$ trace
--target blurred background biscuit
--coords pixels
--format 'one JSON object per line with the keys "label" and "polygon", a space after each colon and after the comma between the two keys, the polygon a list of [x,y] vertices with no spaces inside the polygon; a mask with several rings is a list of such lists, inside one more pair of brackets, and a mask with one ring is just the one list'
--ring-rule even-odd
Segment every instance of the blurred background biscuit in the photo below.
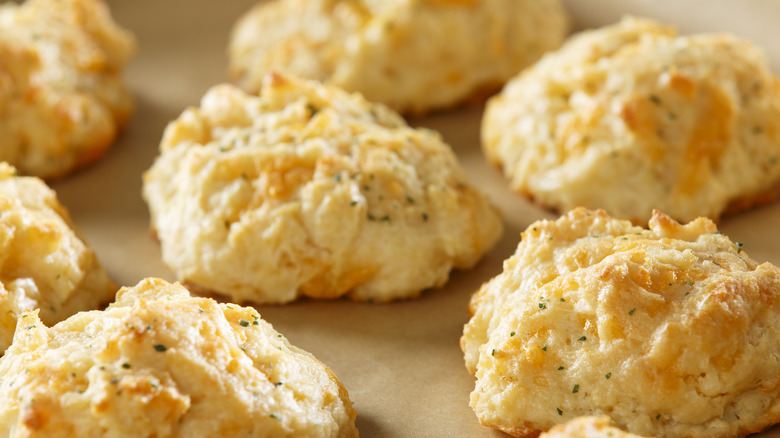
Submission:
{"label": "blurred background biscuit", "polygon": [[321,81],[364,94],[369,100],[383,103],[400,112],[419,114],[433,110],[455,106],[471,98],[482,98],[499,89],[506,81],[547,51],[558,47],[568,31],[568,16],[558,0],[411,0],[389,1],[341,0],[273,0],[258,4],[239,19],[234,28],[229,46],[230,74],[240,86],[251,92],[257,92],[266,73],[275,70]]}
{"label": "blurred background biscuit", "polygon": [[647,221],[656,208],[683,222],[702,216],[718,219],[724,211],[735,211],[775,199],[780,189],[780,81],[769,70],[762,50],[750,42],[728,34],[702,34],[678,36],[674,30],[651,20],[628,17],[616,24],[572,36],[559,51],[553,52],[509,82],[500,95],[488,102],[482,125],[483,150],[490,161],[502,169],[512,188],[540,204],[562,212],[578,206],[602,208],[614,216],[640,223]]}
{"label": "blurred background biscuit", "polygon": [[121,79],[122,70],[136,50],[133,36],[113,22],[108,7],[100,0],[29,0],[21,5],[6,3],[0,7],[0,159],[16,166],[20,173],[47,178],[61,177],[100,158],[114,141],[120,129],[129,118],[132,108],[131,97]]}

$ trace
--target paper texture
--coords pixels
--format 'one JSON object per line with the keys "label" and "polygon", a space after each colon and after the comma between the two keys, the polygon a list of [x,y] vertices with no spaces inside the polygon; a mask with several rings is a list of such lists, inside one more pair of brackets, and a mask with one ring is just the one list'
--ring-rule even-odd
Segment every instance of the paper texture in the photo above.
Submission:
{"label": "paper texture", "polygon": [[[346,387],[358,413],[357,424],[362,437],[497,437],[506,435],[481,426],[467,403],[475,381],[465,368],[459,345],[469,297],[480,285],[501,271],[503,260],[513,253],[521,231],[536,219],[557,217],[509,191],[505,178],[485,161],[479,146],[479,126],[482,108],[473,107],[412,121],[415,125],[438,129],[448,143],[452,145],[471,178],[501,209],[505,218],[505,235],[496,248],[471,271],[454,272],[445,288],[426,292],[417,300],[381,305],[356,304],[344,300],[323,302],[303,301],[283,306],[258,306],[261,315],[294,343],[330,366]],[[226,50],[231,24],[255,2],[251,0],[117,0],[109,2],[116,20],[136,34],[140,50],[125,76],[136,99],[136,112],[117,143],[101,161],[71,177],[51,183],[114,280],[121,285],[133,285],[148,275],[176,280],[161,260],[159,245],[149,230],[148,210],[141,197],[141,174],[152,164],[164,127],[187,106],[196,105],[208,87],[227,80]],[[767,50],[776,73],[780,68],[780,32],[776,25],[780,15],[780,1],[665,1],[627,0],[581,1],[567,1],[576,29],[610,23],[629,13],[662,19],[684,31],[732,31],[755,40]],[[742,242],[753,259],[780,264],[780,203],[724,219],[720,228],[734,240]],[[780,437],[780,430],[763,435]]]}

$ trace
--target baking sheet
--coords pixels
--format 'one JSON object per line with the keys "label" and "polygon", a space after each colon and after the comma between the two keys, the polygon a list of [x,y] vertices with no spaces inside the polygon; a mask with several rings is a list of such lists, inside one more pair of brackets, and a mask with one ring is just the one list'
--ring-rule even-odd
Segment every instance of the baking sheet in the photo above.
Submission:
{"label": "baking sheet", "polygon": [[[416,125],[437,129],[454,149],[474,182],[501,208],[505,218],[505,235],[498,245],[474,270],[454,272],[445,288],[426,292],[417,300],[380,305],[356,304],[344,300],[321,302],[303,301],[283,306],[259,306],[258,311],[294,344],[310,352],[331,367],[348,390],[358,415],[357,425],[363,437],[498,437],[507,436],[479,425],[467,402],[475,381],[465,368],[459,343],[470,295],[484,282],[501,271],[502,261],[514,252],[521,231],[537,219],[558,217],[511,193],[502,175],[484,161],[479,146],[479,124],[482,108],[472,107],[412,121]],[[136,101],[136,113],[118,141],[103,160],[71,177],[51,184],[114,280],[121,285],[133,285],[146,276],[156,276],[172,281],[176,278],[161,262],[159,246],[150,233],[148,210],[141,197],[141,173],[152,164],[164,126],[189,105],[196,105],[209,86],[226,81],[226,49],[231,25],[241,14],[254,4],[254,0],[109,0],[116,21],[136,34],[140,50],[125,75]],[[754,40],[765,48],[775,72],[780,71],[780,1],[677,0],[566,0],[577,29],[611,23],[628,13],[657,18],[677,26],[682,32],[731,31]],[[757,260],[780,264],[779,203],[723,219],[720,228]],[[780,438],[780,427],[761,436]]]}

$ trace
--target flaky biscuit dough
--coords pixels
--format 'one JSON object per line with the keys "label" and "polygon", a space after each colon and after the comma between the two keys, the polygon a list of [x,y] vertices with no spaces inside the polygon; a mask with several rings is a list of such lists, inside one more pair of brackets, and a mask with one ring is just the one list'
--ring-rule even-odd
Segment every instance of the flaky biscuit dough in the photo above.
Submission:
{"label": "flaky biscuit dough", "polygon": [[559,46],[568,31],[568,16],[558,0],[274,0],[258,3],[235,24],[229,47],[230,71],[232,77],[246,90],[257,92],[267,71],[277,70],[329,83],[347,90],[360,92],[372,101],[381,102],[402,113],[423,113],[433,109],[455,106],[470,97],[497,90],[521,69],[539,59],[543,53]]}
{"label": "flaky biscuit dough", "polygon": [[622,430],[612,426],[608,417],[604,416],[594,417],[577,417],[563,424],[557,425],[546,432],[541,434],[538,438],[643,438],[637,435],[622,431]]}
{"label": "flaky biscuit dough", "polygon": [[122,69],[135,51],[134,37],[113,23],[107,6],[100,0],[29,0],[22,5],[7,3],[0,6],[0,159],[15,165],[21,173],[48,178],[63,176],[100,158],[113,142],[120,128],[130,115],[132,105],[131,98],[120,77]]}
{"label": "flaky biscuit dough", "polygon": [[200,108],[189,108],[165,129],[158,158],[145,175],[143,192],[150,209],[153,226],[161,243],[163,260],[182,280],[229,296],[238,301],[285,303],[303,295],[318,298],[331,298],[347,295],[356,300],[384,301],[416,296],[424,289],[444,285],[452,268],[471,268],[498,239],[503,228],[499,214],[486,198],[470,185],[451,148],[433,131],[409,128],[400,116],[382,105],[370,103],[357,94],[349,94],[337,88],[278,74],[269,74],[259,97],[251,97],[232,85],[217,85],[204,96]]}
{"label": "flaky biscuit dough", "polygon": [[26,309],[40,308],[40,318],[47,324],[54,324],[81,310],[95,309],[111,301],[117,288],[109,279],[94,253],[70,220],[69,214],[56,198],[56,194],[39,178],[18,176],[15,169],[6,163],[0,162],[0,355],[10,345],[19,316]]}
{"label": "flaky biscuit dough", "polygon": [[647,230],[610,217],[604,212],[577,208],[556,221],[538,221],[524,231],[515,254],[505,261],[503,272],[481,287],[470,302],[471,319],[465,327],[461,342],[468,369],[476,374],[476,387],[471,396],[471,405],[482,423],[520,437],[529,437],[580,415],[607,415],[622,429],[645,436],[682,437],[736,437],[759,431],[780,421],[780,350],[780,269],[768,263],[759,264],[749,258],[741,246],[720,233],[712,222],[704,217],[683,225],[656,211]]}
{"label": "flaky biscuit dough", "polygon": [[50,328],[42,324],[35,312],[26,313],[20,321],[14,342],[0,362],[0,436],[72,437],[100,436],[109,437],[358,437],[355,416],[347,392],[330,370],[310,354],[293,346],[253,309],[190,296],[184,287],[157,279],[145,279],[133,288],[123,288],[117,295],[117,300],[104,311],[81,312]]}
{"label": "flaky biscuit dough", "polygon": [[658,209],[683,222],[702,216],[717,219],[725,210],[737,210],[776,198],[780,182],[780,80],[770,73],[763,53],[751,43],[726,34],[679,36],[673,30],[648,19],[626,18],[617,24],[579,34],[508,83],[503,92],[488,102],[482,126],[483,149],[490,161],[502,168],[515,190],[529,196],[541,204],[562,211],[581,206],[606,209],[611,215],[641,223],[649,219],[652,209]]}

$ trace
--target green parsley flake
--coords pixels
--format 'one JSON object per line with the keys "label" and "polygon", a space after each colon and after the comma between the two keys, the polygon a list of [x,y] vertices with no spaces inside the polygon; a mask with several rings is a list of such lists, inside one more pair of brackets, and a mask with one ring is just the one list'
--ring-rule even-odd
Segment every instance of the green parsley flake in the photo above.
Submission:
{"label": "green parsley flake", "polygon": [[738,248],[737,252],[738,254],[742,251],[743,245],[743,243],[742,242],[738,242],[736,243]]}
{"label": "green parsley flake", "polygon": [[583,336],[578,339],[576,340],[581,341],[585,341],[587,339],[586,336]]}
{"label": "green parsley flake", "polygon": [[608,379],[610,379],[612,374],[613,373],[609,372],[605,374],[605,378]]}
{"label": "green parsley flake", "polygon": [[167,349],[167,347],[161,344],[158,344],[154,346],[154,349],[159,352],[165,352]]}
{"label": "green parsley flake", "polygon": [[556,408],[559,416],[562,416],[563,412],[560,408]]}
{"label": "green parsley flake", "polygon": [[578,384],[576,384],[573,386],[572,393],[578,393],[579,391],[580,385]]}
{"label": "green parsley flake", "polygon": [[244,319],[240,319],[239,321],[239,325],[243,327],[246,327],[250,325],[250,323],[249,321]]}
{"label": "green parsley flake", "polygon": [[127,369],[131,368],[131,365],[128,363],[126,362],[122,364],[122,368]]}
{"label": "green parsley flake", "polygon": [[546,343],[542,348],[543,351],[547,351],[547,349],[548,345]]}
{"label": "green parsley flake", "polygon": [[517,332],[513,331],[510,333],[510,337],[513,337],[516,333]]}
{"label": "green parsley flake", "polygon": [[628,313],[629,315],[633,315],[636,309],[637,308],[632,308]]}
{"label": "green parsley flake", "polygon": [[557,370],[561,371],[559,370],[564,370],[564,366],[559,366]]}

